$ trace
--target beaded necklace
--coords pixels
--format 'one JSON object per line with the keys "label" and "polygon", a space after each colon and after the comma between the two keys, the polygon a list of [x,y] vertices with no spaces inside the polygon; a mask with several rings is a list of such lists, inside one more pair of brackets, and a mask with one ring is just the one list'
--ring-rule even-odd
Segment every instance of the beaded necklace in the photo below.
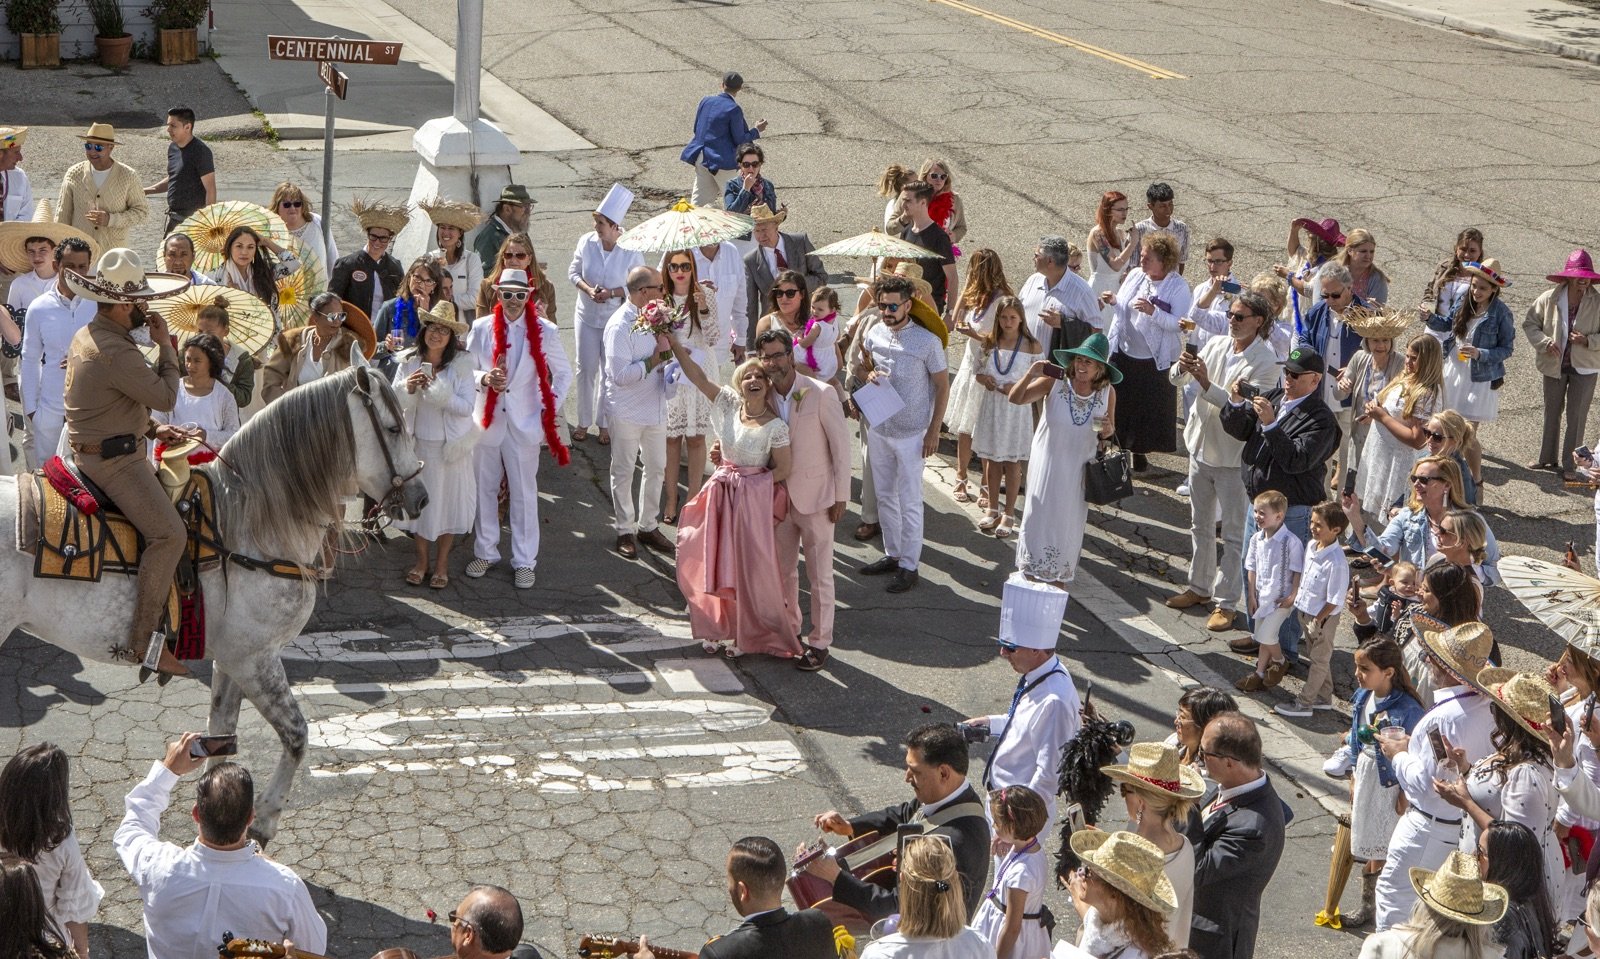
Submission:
{"label": "beaded necklace", "polygon": [[1063,381],[1062,387],[1068,399],[1069,413],[1074,426],[1085,426],[1092,418],[1093,412],[1099,404],[1100,399],[1098,390],[1091,394],[1084,405],[1081,419],[1079,413],[1079,400],[1076,391],[1072,388],[1070,379]]}
{"label": "beaded necklace", "polygon": [[1015,364],[1022,340],[1022,337],[1019,332],[1015,343],[1010,352],[1009,358],[1003,368],[1000,363],[1000,354],[1001,350],[997,343],[996,348],[991,351],[992,362],[998,377],[1005,377],[1010,373]]}

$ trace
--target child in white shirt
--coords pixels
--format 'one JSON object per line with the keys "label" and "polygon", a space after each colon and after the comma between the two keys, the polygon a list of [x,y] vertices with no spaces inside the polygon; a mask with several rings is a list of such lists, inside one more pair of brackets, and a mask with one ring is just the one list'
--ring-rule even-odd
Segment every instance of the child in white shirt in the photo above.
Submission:
{"label": "child in white shirt", "polygon": [[1331,657],[1343,602],[1349,583],[1349,565],[1339,540],[1350,521],[1339,503],[1325,501],[1312,508],[1309,526],[1311,541],[1306,550],[1302,575],[1295,597],[1295,605],[1306,639],[1310,669],[1303,691],[1293,703],[1278,704],[1273,711],[1287,717],[1309,717],[1315,709],[1333,709],[1333,684],[1331,676]]}
{"label": "child in white shirt", "polygon": [[839,311],[839,299],[837,293],[827,286],[821,286],[812,294],[810,315],[805,331],[794,342],[794,362],[803,372],[825,382],[834,381],[839,369],[837,316]]}
{"label": "child in white shirt", "polygon": [[1304,544],[1283,524],[1289,503],[1283,493],[1270,489],[1258,495],[1253,502],[1254,517],[1258,528],[1248,544],[1245,561],[1248,578],[1247,595],[1248,611],[1254,620],[1254,639],[1260,645],[1256,669],[1234,684],[1240,691],[1251,692],[1278,686],[1289,667],[1278,643],[1279,628],[1291,613],[1303,566]]}
{"label": "child in white shirt", "polygon": [[1048,812],[1042,797],[1027,786],[1009,786],[989,793],[990,812],[997,841],[992,883],[971,922],[971,928],[983,936],[993,948],[996,959],[1039,959],[1050,952],[1050,935],[1044,923],[1049,914],[1042,901],[1049,871],[1038,834],[1046,827]]}

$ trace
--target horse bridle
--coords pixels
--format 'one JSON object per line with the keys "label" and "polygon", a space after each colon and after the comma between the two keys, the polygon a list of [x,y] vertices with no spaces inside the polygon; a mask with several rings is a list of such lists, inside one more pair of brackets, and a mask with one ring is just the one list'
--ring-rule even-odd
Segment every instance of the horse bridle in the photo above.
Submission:
{"label": "horse bridle", "polygon": [[[398,496],[405,485],[421,473],[424,465],[419,458],[417,469],[403,476],[396,464],[393,452],[385,437],[386,430],[379,417],[371,391],[361,385],[359,381],[352,391],[360,398],[373,428],[391,476],[389,489],[377,505],[379,514],[383,513],[394,498]],[[394,404],[390,403],[390,412],[403,429],[403,416]]]}

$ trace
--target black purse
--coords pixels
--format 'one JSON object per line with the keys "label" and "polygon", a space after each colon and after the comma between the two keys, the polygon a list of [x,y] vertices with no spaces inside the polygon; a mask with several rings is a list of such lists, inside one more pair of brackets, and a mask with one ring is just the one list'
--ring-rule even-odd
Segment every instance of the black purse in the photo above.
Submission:
{"label": "black purse", "polygon": [[1095,458],[1085,465],[1084,482],[1084,494],[1086,502],[1096,505],[1110,505],[1133,493],[1132,453],[1121,449],[1100,449]]}

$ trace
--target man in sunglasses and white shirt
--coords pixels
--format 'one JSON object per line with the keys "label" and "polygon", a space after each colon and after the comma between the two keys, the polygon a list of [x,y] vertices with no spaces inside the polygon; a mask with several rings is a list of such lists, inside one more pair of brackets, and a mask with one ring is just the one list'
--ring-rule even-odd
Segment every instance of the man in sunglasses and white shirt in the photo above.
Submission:
{"label": "man in sunglasses and white shirt", "polygon": [[[672,357],[655,335],[633,330],[636,318],[646,305],[663,297],[662,277],[656,270],[643,266],[632,269],[626,280],[627,300],[607,321],[604,334],[604,400],[610,416],[612,441],[609,477],[619,555],[634,559],[640,544],[671,556],[676,546],[658,528],[665,469],[666,447],[665,411],[668,391],[662,368]],[[643,474],[635,501],[634,480],[635,463],[642,460]]]}

